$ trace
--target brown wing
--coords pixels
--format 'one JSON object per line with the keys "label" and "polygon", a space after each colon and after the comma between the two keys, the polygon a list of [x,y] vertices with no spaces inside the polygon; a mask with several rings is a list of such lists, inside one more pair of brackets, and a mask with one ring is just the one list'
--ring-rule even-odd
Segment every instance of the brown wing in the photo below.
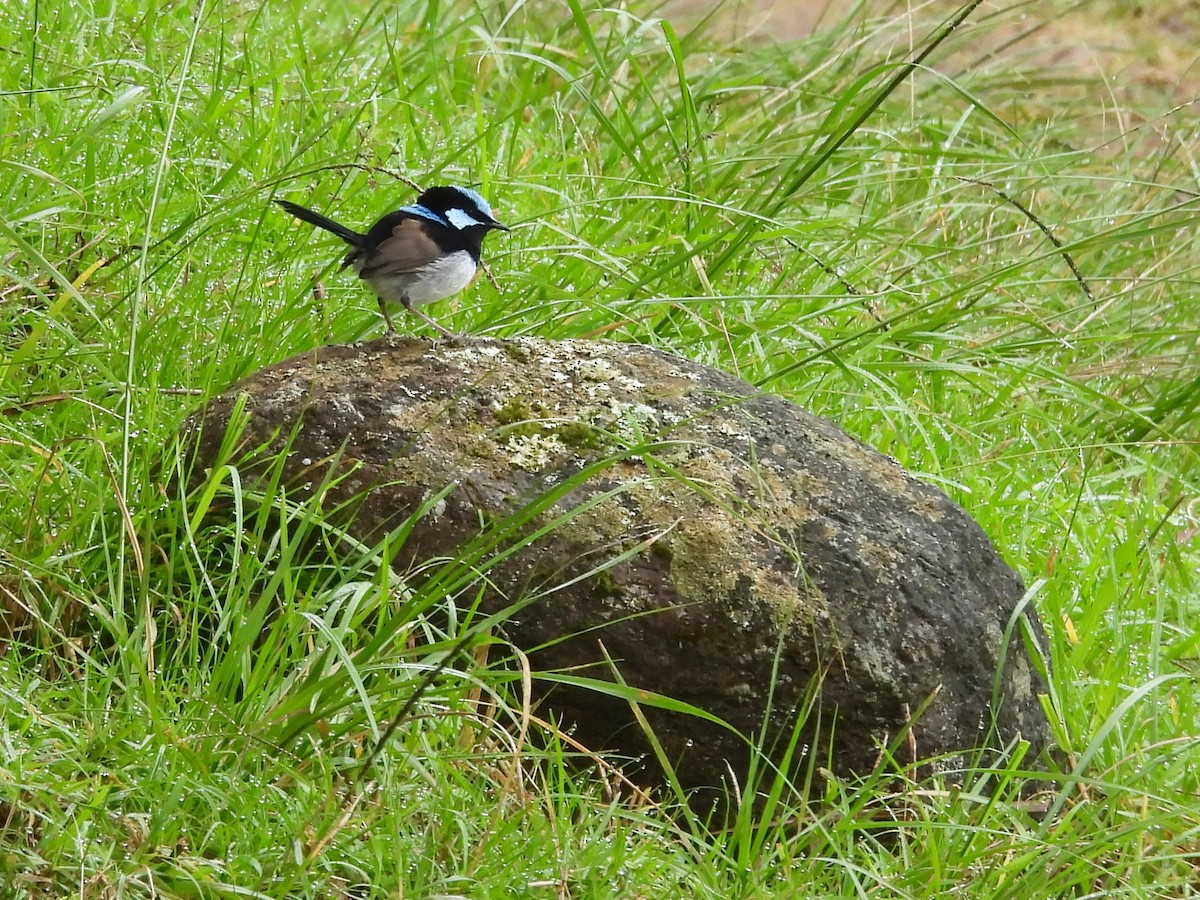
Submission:
{"label": "brown wing", "polygon": [[381,241],[375,250],[366,254],[359,275],[363,278],[373,278],[381,276],[412,274],[440,257],[444,253],[436,243],[424,233],[418,220],[406,217],[393,226],[390,236]]}

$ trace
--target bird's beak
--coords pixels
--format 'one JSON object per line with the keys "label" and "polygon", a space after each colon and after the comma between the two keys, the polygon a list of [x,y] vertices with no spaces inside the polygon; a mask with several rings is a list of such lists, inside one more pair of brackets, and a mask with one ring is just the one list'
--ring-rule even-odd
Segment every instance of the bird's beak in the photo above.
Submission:
{"label": "bird's beak", "polygon": [[496,230],[501,230],[507,232],[511,231],[510,227],[498,221],[494,220],[490,223],[490,227]]}

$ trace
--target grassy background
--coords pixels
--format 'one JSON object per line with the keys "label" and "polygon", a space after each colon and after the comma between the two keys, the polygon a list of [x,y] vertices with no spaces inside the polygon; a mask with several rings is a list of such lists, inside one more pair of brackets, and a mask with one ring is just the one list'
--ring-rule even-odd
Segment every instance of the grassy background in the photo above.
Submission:
{"label": "grassy background", "polygon": [[[15,632],[0,663],[0,879],[6,896],[523,897],[940,896],[1191,896],[1200,893],[1196,681],[1200,512],[1196,117],[1175,88],[1097,79],[1061,66],[1039,37],[1082,21],[1127,32],[1140,20],[1127,3],[985,6],[866,115],[939,19],[852,11],[803,44],[738,46],[656,19],[652,6],[403,2],[389,4],[22,2],[0,21],[0,593]],[[185,413],[235,380],[295,352],[379,327],[370,296],[335,267],[339,249],[271,206],[282,195],[361,226],[439,181],[477,184],[514,232],[488,240],[489,281],[431,310],[451,327],[489,335],[585,336],[648,343],[738,373],[831,418],[951,494],[975,516],[1026,580],[1052,640],[1054,725],[1073,767],[1039,822],[1007,791],[949,791],[925,782],[906,793],[902,826],[889,825],[884,783],[818,782],[819,806],[792,795],[779,821],[708,834],[655,804],[615,802],[604,781],[564,765],[571,747],[552,735],[541,752],[522,742],[519,696],[496,668],[448,670],[392,741],[367,790],[350,790],[334,776],[362,755],[449,642],[423,615],[447,595],[396,584],[370,548],[339,564],[311,565],[249,513],[242,529],[201,530],[194,511],[166,496],[153,465]],[[496,702],[494,720],[462,715],[464,692]],[[321,530],[319,516],[301,509],[293,532]]]}

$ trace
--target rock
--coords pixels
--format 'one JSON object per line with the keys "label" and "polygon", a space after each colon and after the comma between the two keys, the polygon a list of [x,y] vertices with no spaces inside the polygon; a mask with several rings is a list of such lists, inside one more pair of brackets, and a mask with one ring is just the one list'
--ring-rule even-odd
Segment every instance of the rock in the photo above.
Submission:
{"label": "rock", "polygon": [[[626,683],[706,709],[748,736],[758,735],[770,700],[772,737],[789,734],[793,711],[819,683],[819,730],[803,730],[803,746],[837,774],[866,773],[879,763],[881,747],[895,742],[900,762],[1026,739],[1035,754],[1049,745],[1049,730],[1036,696],[1042,688],[1017,629],[1006,651],[1002,640],[1024,588],[971,518],[943,494],[817,416],[721,372],[642,346],[588,341],[474,340],[440,344],[395,338],[315,350],[262,370],[213,400],[183,426],[201,468],[215,460],[238,395],[248,396],[249,422],[241,445],[279,449],[295,431],[284,466],[289,483],[312,485],[331,458],[346,476],[325,498],[331,507],[357,495],[350,533],[372,543],[445,485],[455,486],[415,528],[392,565],[402,571],[464,545],[485,522],[496,522],[601,457],[617,456],[525,527],[527,531],[591,500],[570,519],[489,572],[498,588],[486,601],[495,610],[525,592],[561,586],[518,613],[504,631],[514,645],[530,651],[535,671],[564,670],[611,680],[606,651]],[[684,786],[701,790],[745,779],[749,759],[744,740],[703,719],[645,706],[644,710]],[[541,702],[585,745],[646,759],[639,778],[651,783],[660,776],[627,702],[588,689],[535,682]],[[586,580],[571,580],[624,553],[628,555]],[[1033,612],[1031,633],[1043,639]]]}

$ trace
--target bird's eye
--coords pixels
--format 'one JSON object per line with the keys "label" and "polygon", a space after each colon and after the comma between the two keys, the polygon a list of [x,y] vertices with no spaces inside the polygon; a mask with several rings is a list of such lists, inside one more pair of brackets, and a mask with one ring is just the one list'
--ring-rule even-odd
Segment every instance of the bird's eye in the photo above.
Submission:
{"label": "bird's eye", "polygon": [[448,210],[445,215],[448,222],[455,228],[460,230],[474,226],[484,225],[485,223],[461,208],[453,208]]}

